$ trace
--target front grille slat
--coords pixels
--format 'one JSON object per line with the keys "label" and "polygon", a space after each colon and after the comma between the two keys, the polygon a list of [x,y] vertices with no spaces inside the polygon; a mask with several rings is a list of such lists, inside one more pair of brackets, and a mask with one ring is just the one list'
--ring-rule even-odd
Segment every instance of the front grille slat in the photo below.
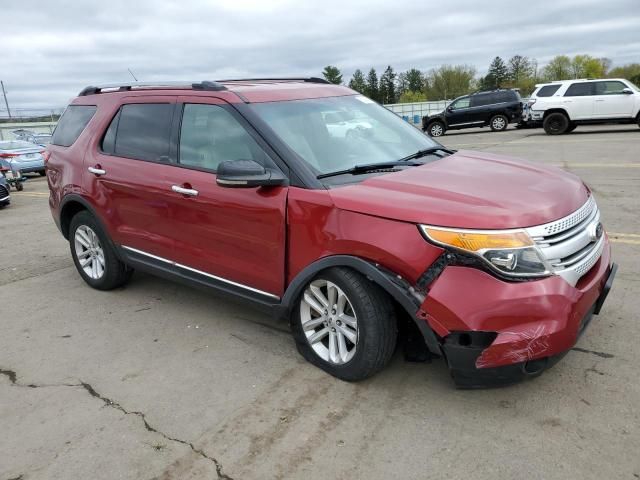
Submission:
{"label": "front grille slat", "polygon": [[604,248],[604,235],[595,239],[591,232],[595,232],[600,220],[600,215],[595,201],[591,195],[586,203],[573,213],[561,219],[540,226],[530,227],[526,229],[529,234],[534,240],[538,249],[551,266],[556,274],[560,275],[571,284],[575,286],[580,278],[587,273],[597,262],[601,255]]}

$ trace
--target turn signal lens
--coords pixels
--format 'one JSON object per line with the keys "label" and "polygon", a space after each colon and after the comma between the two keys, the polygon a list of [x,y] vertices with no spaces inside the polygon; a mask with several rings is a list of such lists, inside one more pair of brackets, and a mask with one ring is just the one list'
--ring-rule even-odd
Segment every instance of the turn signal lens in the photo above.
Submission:
{"label": "turn signal lens", "polygon": [[477,232],[460,230],[446,229],[425,226],[421,226],[422,231],[431,240],[437,243],[472,252],[476,252],[487,249],[503,249],[520,248],[533,246],[533,242],[527,233],[520,231],[490,233],[492,232]]}

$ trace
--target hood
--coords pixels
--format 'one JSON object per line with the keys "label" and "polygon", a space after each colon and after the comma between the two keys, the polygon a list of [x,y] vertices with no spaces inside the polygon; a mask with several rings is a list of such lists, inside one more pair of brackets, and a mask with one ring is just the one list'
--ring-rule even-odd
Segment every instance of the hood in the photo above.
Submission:
{"label": "hood", "polygon": [[454,154],[424,165],[370,178],[360,183],[331,189],[330,194],[336,206],[341,209],[408,222],[461,228],[490,229],[520,228],[543,224],[563,217],[576,210],[586,202],[590,193],[581,180],[574,175],[559,169],[497,155],[470,151],[460,151]]}

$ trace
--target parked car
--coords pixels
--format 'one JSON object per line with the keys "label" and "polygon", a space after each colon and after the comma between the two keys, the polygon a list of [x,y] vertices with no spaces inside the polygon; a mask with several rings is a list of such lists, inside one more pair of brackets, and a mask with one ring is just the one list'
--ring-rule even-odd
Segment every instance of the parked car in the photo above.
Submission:
{"label": "parked car", "polygon": [[372,128],[372,124],[365,119],[352,117],[349,113],[342,111],[337,111],[335,112],[327,112],[323,115],[323,119],[330,134],[336,137],[345,137],[353,135],[367,135],[367,130]]}
{"label": "parked car", "polygon": [[4,175],[0,175],[0,208],[4,208],[10,204],[10,187]]}
{"label": "parked car", "polygon": [[484,91],[456,98],[443,112],[422,117],[422,129],[432,137],[442,136],[447,130],[453,130],[489,126],[494,131],[502,131],[506,129],[509,123],[518,123],[521,118],[523,105],[518,90],[498,89],[499,90]]}
{"label": "parked car", "polygon": [[[60,119],[47,152],[50,205],[54,221],[68,242],[78,273],[93,289],[110,290],[128,283],[135,268],[200,287],[209,287],[255,304],[290,322],[297,348],[308,361],[341,379],[355,381],[371,376],[386,366],[396,346],[399,327],[415,329],[429,354],[444,358],[457,385],[467,387],[506,384],[539,374],[568,352],[601,308],[617,272],[592,192],[578,177],[555,168],[483,152],[455,152],[444,147],[380,105],[350,89],[313,78],[87,87],[73,100]],[[372,125],[366,136],[335,136],[327,127],[327,112],[343,111]]]}
{"label": "parked car", "polygon": [[47,133],[36,132],[31,130],[23,129],[19,129],[12,132],[18,141],[19,140],[26,141],[32,143],[37,144],[44,147],[50,143],[52,135]]}
{"label": "parked car", "polygon": [[11,140],[7,141],[0,141],[0,160],[7,162],[13,172],[30,173],[38,173],[43,176],[45,175],[45,167],[43,155],[44,151],[43,147],[23,140]]}
{"label": "parked car", "polygon": [[556,135],[571,132],[580,125],[613,123],[622,124],[637,123],[640,127],[640,89],[630,81],[623,79],[600,79],[596,80],[570,80],[541,85],[537,88],[531,104],[531,119],[542,123],[547,134]]}

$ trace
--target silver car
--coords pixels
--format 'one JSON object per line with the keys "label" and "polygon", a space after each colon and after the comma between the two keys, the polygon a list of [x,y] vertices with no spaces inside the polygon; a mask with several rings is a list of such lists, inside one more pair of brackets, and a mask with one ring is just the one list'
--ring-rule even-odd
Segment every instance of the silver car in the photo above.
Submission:
{"label": "silver car", "polygon": [[45,149],[41,146],[22,140],[12,140],[8,141],[0,141],[0,163],[10,168],[12,172],[31,173],[38,173],[43,176],[45,175],[45,167],[43,154]]}

